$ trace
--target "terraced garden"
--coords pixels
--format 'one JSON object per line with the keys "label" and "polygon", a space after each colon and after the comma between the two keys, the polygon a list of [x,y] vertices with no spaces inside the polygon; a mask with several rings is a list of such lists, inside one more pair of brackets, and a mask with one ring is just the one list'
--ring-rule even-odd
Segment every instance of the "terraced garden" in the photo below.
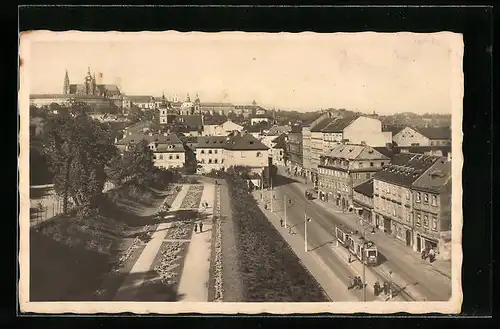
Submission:
{"label": "terraced garden", "polygon": [[180,208],[183,209],[198,209],[200,204],[204,187],[203,185],[190,185],[187,194],[184,199],[182,203]]}

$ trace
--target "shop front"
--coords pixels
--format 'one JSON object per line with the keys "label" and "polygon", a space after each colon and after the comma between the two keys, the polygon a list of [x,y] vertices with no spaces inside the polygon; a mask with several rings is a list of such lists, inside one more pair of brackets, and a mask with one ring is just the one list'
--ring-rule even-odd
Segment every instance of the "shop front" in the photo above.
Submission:
{"label": "shop front", "polygon": [[355,201],[354,200],[353,204],[356,211],[356,215],[366,224],[374,225],[373,219],[372,210],[371,208],[365,205]]}
{"label": "shop front", "polygon": [[392,234],[399,240],[405,243],[406,246],[411,247],[412,245],[412,229],[409,227],[403,224],[399,223],[395,221],[392,221]]}
{"label": "shop front", "polygon": [[417,232],[415,241],[416,247],[416,252],[420,252],[424,249],[428,250],[433,249],[434,249],[437,255],[439,252],[439,240],[434,237],[428,235],[422,232]]}

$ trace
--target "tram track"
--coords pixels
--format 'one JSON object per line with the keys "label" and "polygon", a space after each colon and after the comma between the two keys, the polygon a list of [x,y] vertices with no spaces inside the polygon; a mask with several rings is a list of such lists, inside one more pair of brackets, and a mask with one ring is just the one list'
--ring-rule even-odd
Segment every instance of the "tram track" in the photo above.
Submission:
{"label": "tram track", "polygon": [[[384,263],[379,266],[372,267],[368,266],[372,274],[384,281],[392,281],[396,290],[404,300],[411,301],[420,301],[424,300],[431,301],[440,301],[447,300],[442,297],[446,291],[443,288],[443,284],[446,288],[449,277],[443,277],[442,282],[438,282],[440,289],[432,289],[423,284],[420,280],[416,280],[413,273],[408,273],[408,271],[414,271],[410,268],[406,268],[389,259],[385,259]],[[351,229],[358,230],[355,225],[350,224],[339,218],[332,213],[313,202],[313,206],[307,206],[307,212],[322,229],[332,235],[332,242],[335,238],[335,226],[341,224],[346,225]],[[279,193],[285,193],[297,207],[304,207],[305,203],[305,197],[298,189],[290,186],[281,186],[277,189],[282,189]],[[387,249],[376,244],[381,254],[386,255],[390,254]],[[392,271],[393,275],[398,277],[397,281],[388,273]],[[425,276],[426,272],[421,274]]]}

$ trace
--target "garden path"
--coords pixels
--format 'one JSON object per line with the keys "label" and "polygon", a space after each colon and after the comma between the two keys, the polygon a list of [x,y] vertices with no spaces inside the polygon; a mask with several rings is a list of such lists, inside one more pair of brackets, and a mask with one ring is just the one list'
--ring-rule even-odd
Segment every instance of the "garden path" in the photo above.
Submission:
{"label": "garden path", "polygon": [[[211,247],[213,205],[215,198],[215,185],[211,183],[204,183],[204,188],[199,208],[199,212],[203,215],[203,232],[193,233],[185,259],[178,290],[178,294],[183,296],[183,301],[200,302],[208,302],[208,285],[210,265]],[[203,207],[204,201],[208,202],[208,208]]]}
{"label": "garden path", "polygon": [[[161,223],[154,232],[151,239],[146,246],[139,257],[131,270],[116,293],[114,300],[128,301],[132,301],[137,293],[138,289],[144,281],[149,270],[166,236],[168,230],[172,224],[171,222],[167,223]],[[183,185],[181,190],[176,197],[171,206],[170,211],[175,211],[179,209],[182,203],[182,202],[188,191],[189,185]]]}

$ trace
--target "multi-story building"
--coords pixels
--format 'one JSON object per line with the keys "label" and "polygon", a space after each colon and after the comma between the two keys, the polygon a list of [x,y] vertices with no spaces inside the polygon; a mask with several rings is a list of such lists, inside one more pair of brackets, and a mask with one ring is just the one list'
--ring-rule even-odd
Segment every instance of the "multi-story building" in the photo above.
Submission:
{"label": "multi-story building", "polygon": [[414,225],[414,250],[419,252],[423,249],[428,249],[433,248],[436,252],[437,258],[448,260],[451,258],[451,194],[452,190],[451,167],[451,162],[443,156],[436,161],[419,177],[415,180],[411,186],[413,199]]}
{"label": "multi-story building", "polygon": [[302,141],[303,143],[302,134],[302,127],[298,125],[293,125],[290,132],[288,134],[287,150],[288,160],[287,167],[290,173],[295,175],[303,176],[303,164]]}
{"label": "multi-story building", "polygon": [[415,217],[413,211],[413,197],[411,189],[412,184],[429,168],[440,158],[421,154],[404,153],[400,153],[393,156],[390,164],[386,165],[374,174],[374,202],[375,224],[377,227],[400,240],[410,247],[413,245],[413,230]]}
{"label": "multi-story building", "polygon": [[213,170],[224,170],[226,165],[227,165],[224,161],[224,151],[226,146],[227,138],[226,136],[205,136],[203,137],[198,137],[196,145],[196,160],[198,164],[198,173],[205,173],[209,172]]}
{"label": "multi-story building", "polygon": [[320,199],[326,202],[329,202],[345,210],[351,207],[353,203],[353,187],[358,185],[368,180],[373,176],[375,172],[388,163],[390,159],[371,147],[366,145],[357,145],[347,144],[345,145],[336,145],[328,155],[321,156],[321,162],[318,168],[319,179],[318,180],[318,190]]}
{"label": "multi-story building", "polygon": [[389,131],[383,131],[381,121],[372,117],[362,116],[346,118],[336,118],[335,120],[331,120],[329,124],[322,129],[323,137],[323,151],[326,153],[336,145],[344,141],[351,144],[365,144],[374,147],[383,147],[392,142],[392,133]]}
{"label": "multi-story building", "polygon": [[155,99],[153,96],[147,95],[129,95],[127,96],[130,101],[132,105],[134,105],[138,107],[142,110],[151,109],[156,109],[156,104]]}
{"label": "multi-story building", "polygon": [[401,147],[420,146],[442,146],[451,145],[451,131],[449,127],[405,127],[393,136],[393,140]]}
{"label": "multi-story building", "polygon": [[353,205],[356,213],[361,220],[368,224],[375,226],[376,224],[374,220],[373,207],[373,179],[371,179],[358,185],[353,188]]}
{"label": "multi-story building", "polygon": [[184,166],[186,158],[184,145],[177,135],[170,133],[160,134],[137,132],[132,133],[130,130],[122,139],[115,142],[116,146],[122,154],[129,149],[130,145],[144,140],[148,142],[149,147],[153,153],[153,161],[155,166],[159,168],[179,168]]}
{"label": "multi-story building", "polygon": [[[318,132],[317,126],[319,125],[322,129],[326,123],[329,123],[329,119],[331,119],[332,115],[329,111],[325,113],[322,113],[315,119],[309,122],[303,123],[302,128],[302,136],[303,140],[302,144],[303,148],[303,164],[304,172],[306,180],[311,181],[315,184],[317,183],[317,166],[319,161],[318,140]],[[313,141],[313,131],[316,131]],[[322,133],[320,136],[322,137]]]}
{"label": "multi-story building", "polygon": [[212,170],[224,170],[232,166],[244,166],[249,167],[252,172],[261,173],[264,168],[268,166],[269,156],[269,148],[252,136],[248,134],[241,135],[237,134],[233,136],[207,136],[199,137],[196,146],[196,158],[198,165],[198,173],[210,172]]}

